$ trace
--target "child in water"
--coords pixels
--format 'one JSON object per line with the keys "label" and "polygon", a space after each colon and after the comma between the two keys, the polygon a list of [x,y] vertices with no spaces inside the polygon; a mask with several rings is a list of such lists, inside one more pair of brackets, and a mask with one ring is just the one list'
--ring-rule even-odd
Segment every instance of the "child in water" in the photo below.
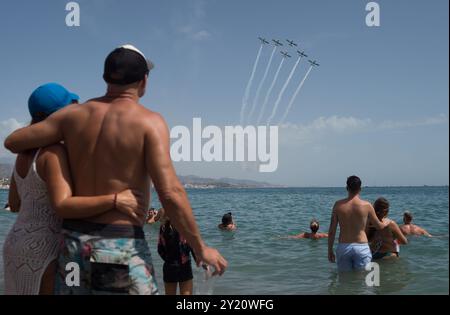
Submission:
{"label": "child in water", "polygon": [[159,210],[161,224],[160,229],[158,245],[158,252],[160,256],[164,261],[163,270],[163,278],[165,286],[165,295],[176,295],[178,286],[179,288],[180,295],[192,295],[193,289],[193,274],[190,256],[191,252],[195,260],[194,253],[184,237],[171,225],[170,220],[164,213],[164,209],[163,208]]}
{"label": "child in water", "polygon": [[224,214],[222,218],[222,223],[218,225],[218,228],[225,231],[232,231],[236,230],[237,227],[233,220],[232,214],[233,213],[229,212],[225,214]]}

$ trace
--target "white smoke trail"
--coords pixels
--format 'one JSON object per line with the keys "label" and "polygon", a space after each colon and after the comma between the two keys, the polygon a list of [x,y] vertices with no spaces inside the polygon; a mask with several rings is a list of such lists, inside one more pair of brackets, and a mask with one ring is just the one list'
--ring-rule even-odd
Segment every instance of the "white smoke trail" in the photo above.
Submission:
{"label": "white smoke trail", "polygon": [[303,85],[307,78],[313,67],[314,66],[310,66],[310,67],[302,80],[298,86],[291,99],[279,123],[279,125],[281,125],[287,117],[288,114],[295,100]]}
{"label": "white smoke trail", "polygon": [[289,83],[301,59],[301,57],[299,57],[296,62],[289,75],[279,94],[274,106],[271,114],[267,121],[267,125],[269,125],[271,121],[274,117],[276,113],[278,106]]}
{"label": "white smoke trail", "polygon": [[257,56],[254,63],[250,78],[247,84],[242,102],[242,105],[240,115],[240,121],[241,125],[243,124],[245,112],[247,105],[251,87],[260,57],[263,46],[264,45],[261,45],[258,51]]}
{"label": "white smoke trail", "polygon": [[259,84],[251,110],[249,116],[248,121],[250,121],[251,117],[252,117],[258,102],[259,101],[259,97],[262,87],[263,86],[268,74],[272,61],[274,54],[277,48],[277,46],[276,45],[272,51],[269,61],[267,65],[263,76]]}
{"label": "white smoke trail", "polygon": [[280,72],[284,62],[285,58],[282,58],[282,59],[277,70],[275,75],[269,88],[266,94],[260,113],[257,120],[257,124],[258,126],[264,114],[265,108],[267,104],[272,91],[274,87]]}

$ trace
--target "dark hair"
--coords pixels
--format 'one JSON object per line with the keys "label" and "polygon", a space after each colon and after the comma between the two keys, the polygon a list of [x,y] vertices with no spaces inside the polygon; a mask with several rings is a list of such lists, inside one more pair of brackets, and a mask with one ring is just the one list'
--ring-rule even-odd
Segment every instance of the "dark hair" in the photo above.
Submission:
{"label": "dark hair", "polygon": [[319,222],[315,219],[313,219],[310,223],[310,228],[313,233],[317,232],[319,229]]}
{"label": "dark hair", "polygon": [[346,185],[347,183],[347,190],[351,193],[357,193],[361,190],[361,186],[362,184],[360,178],[354,175],[353,175],[347,178],[347,180]]}
{"label": "dark hair", "polygon": [[231,212],[227,212],[229,213],[224,214],[222,218],[222,225],[228,225],[232,223],[233,221],[232,217],[232,213]]}
{"label": "dark hair", "polygon": [[382,197],[380,197],[374,202],[373,206],[377,215],[384,216],[386,215],[389,210],[390,205],[388,200]]}
{"label": "dark hair", "polygon": [[411,212],[407,211],[405,211],[403,215],[405,219],[406,218],[408,221],[412,221],[413,217]]}
{"label": "dark hair", "polygon": [[133,50],[123,47],[119,47],[112,51],[105,60],[103,77],[105,81],[110,84],[126,85],[143,80],[145,76],[149,74],[150,68],[154,66],[148,62],[141,54]]}

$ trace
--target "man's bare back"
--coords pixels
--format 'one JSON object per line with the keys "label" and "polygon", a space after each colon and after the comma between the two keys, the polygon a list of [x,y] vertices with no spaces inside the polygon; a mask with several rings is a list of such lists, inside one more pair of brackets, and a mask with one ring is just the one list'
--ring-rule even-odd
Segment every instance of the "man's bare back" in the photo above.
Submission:
{"label": "man's bare back", "polygon": [[367,243],[367,236],[365,232],[365,228],[370,210],[373,209],[371,204],[367,201],[363,200],[358,197],[350,199],[348,198],[337,201],[334,208],[339,224],[340,228],[339,243]]}
{"label": "man's bare back", "polygon": [[[62,125],[63,138],[66,142],[74,184],[74,194],[81,196],[88,196],[115,192],[127,188],[132,187],[145,193],[145,198],[148,206],[150,199],[150,183],[149,170],[146,169],[145,134],[148,130],[147,125],[157,125],[156,120],[160,119],[159,115],[150,111],[130,98],[118,98],[114,99],[106,97],[91,100],[84,104],[71,106],[70,112],[65,115]],[[92,217],[88,221],[107,224],[137,224],[128,217],[118,211],[113,210],[96,217]]]}
{"label": "man's bare back", "polygon": [[424,229],[416,225],[412,224],[405,224],[400,226],[400,228],[404,235],[409,235],[422,236],[422,235],[426,236],[431,237],[431,234],[429,233]]}

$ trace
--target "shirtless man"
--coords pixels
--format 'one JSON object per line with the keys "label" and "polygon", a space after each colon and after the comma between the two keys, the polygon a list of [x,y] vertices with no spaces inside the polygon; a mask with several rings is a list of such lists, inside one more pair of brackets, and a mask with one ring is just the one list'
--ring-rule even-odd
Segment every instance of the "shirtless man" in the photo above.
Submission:
{"label": "shirtless man", "polygon": [[400,228],[403,234],[405,235],[426,236],[431,237],[433,236],[424,229],[416,225],[412,224],[413,217],[412,215],[409,211],[405,211],[403,215],[403,220],[404,224],[400,226]]}
{"label": "shirtless man", "polygon": [[[89,196],[114,193],[130,188],[140,190],[145,194],[146,209],[150,203],[150,185],[152,180],[162,204],[176,229],[182,233],[196,254],[197,262],[211,265],[215,270],[214,275],[223,274],[228,264],[218,251],[205,245],[201,237],[185,191],[177,177],[170,157],[168,128],[162,116],[147,109],[138,102],[146,90],[148,75],[152,65],[139,50],[129,44],[113,50],[106,59],[103,77],[107,84],[106,95],[79,105],[71,105],[55,113],[42,122],[18,130],[5,139],[5,147],[15,153],[64,141],[66,145],[74,184],[74,196]],[[143,224],[115,210],[84,220],[65,220],[63,227],[66,241],[59,260],[61,280],[59,293],[84,294],[98,293],[157,294],[150,252],[144,237]],[[68,262],[77,262],[81,271],[80,286],[67,286],[64,280],[67,273],[65,267]]]}
{"label": "shirtless man", "polygon": [[375,213],[374,209],[370,203],[360,198],[361,186],[361,180],[356,176],[350,176],[347,180],[347,185],[348,197],[336,202],[333,208],[329,230],[328,251],[328,258],[330,262],[334,263],[336,259],[333,249],[337,227],[338,223],[340,228],[339,243],[336,251],[338,271],[341,272],[364,269],[367,264],[371,262],[372,257],[365,231],[367,220],[378,230],[385,228],[391,221],[386,219],[385,222],[380,222]]}
{"label": "shirtless man", "polygon": [[315,219],[313,219],[310,223],[310,225],[311,233],[307,232],[301,233],[297,235],[289,236],[286,238],[295,239],[313,239],[315,240],[328,237],[328,233],[320,233],[318,232],[319,228],[319,222]]}

